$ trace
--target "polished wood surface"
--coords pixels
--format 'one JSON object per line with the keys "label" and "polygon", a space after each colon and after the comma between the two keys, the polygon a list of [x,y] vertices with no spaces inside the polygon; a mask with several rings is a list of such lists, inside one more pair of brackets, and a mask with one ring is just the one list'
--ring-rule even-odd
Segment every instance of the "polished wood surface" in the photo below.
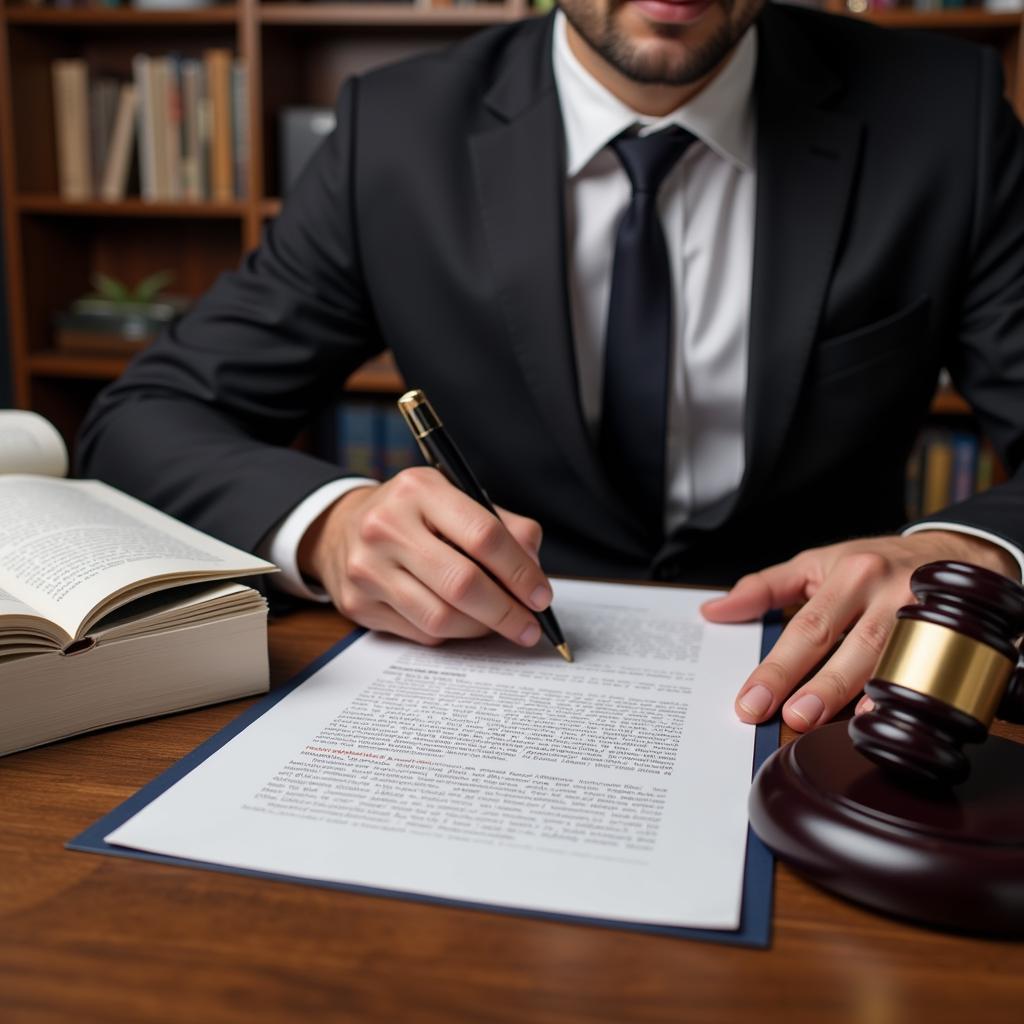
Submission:
{"label": "polished wood surface", "polygon": [[[4,1023],[85,1021],[257,1022],[310,1020],[415,1022],[679,1022],[774,1020],[818,1022],[1020,1022],[1024,1008],[1024,945],[948,935],[881,918],[823,893],[779,865],[776,876],[774,939],[770,951],[754,951],[648,935],[328,891],[292,884],[66,851],[62,845],[237,715],[249,702],[242,701],[106,731],[0,759],[0,1018]],[[272,678],[281,683],[343,635],[346,624],[329,609],[310,609],[273,624],[271,634]],[[1024,742],[1024,727],[1000,728],[1002,733]]]}

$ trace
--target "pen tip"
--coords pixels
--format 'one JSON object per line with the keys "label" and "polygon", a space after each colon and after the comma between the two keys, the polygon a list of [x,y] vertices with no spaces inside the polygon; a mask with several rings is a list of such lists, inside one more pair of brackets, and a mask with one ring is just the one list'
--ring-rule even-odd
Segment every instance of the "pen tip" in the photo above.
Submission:
{"label": "pen tip", "polygon": [[571,663],[574,661],[573,656],[567,643],[563,643],[556,646],[556,649],[566,662]]}

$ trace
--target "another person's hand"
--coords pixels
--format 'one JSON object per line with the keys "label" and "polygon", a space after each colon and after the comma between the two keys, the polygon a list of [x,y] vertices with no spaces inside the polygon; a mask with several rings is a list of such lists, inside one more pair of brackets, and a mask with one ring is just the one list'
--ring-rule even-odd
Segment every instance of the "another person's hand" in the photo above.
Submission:
{"label": "another person's hand", "polygon": [[[541,611],[550,604],[553,592],[537,561],[542,529],[535,521],[501,510],[500,521],[431,468],[411,468],[381,485],[351,490],[325,511],[307,532],[299,549],[299,566],[303,574],[321,583],[341,612],[356,623],[433,646],[446,639],[475,637],[495,632],[524,647],[533,646],[542,635],[531,609]],[[492,580],[473,560],[486,567],[508,592]]]}
{"label": "another person's hand", "polygon": [[[954,532],[931,530],[904,536],[889,536],[846,542],[806,551],[785,562],[741,578],[727,595],[706,603],[701,612],[713,623],[757,620],[768,610],[805,602],[787,625],[771,653],[745,681],[736,700],[737,715],[746,722],[764,722],[784,702],[783,719],[800,733],[827,721],[860,693],[876,666],[900,607],[915,601],[908,585],[914,569],[931,561],[952,559],[973,563],[1019,579],[1017,563],[1007,551],[984,540]],[[814,670],[814,674],[787,702],[786,698]]]}

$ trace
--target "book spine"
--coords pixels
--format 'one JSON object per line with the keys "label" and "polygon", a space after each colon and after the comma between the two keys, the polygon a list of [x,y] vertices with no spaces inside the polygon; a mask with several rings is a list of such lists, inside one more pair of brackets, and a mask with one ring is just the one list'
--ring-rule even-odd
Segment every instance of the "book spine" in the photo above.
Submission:
{"label": "book spine", "polygon": [[349,473],[369,477],[376,477],[373,411],[372,404],[365,402],[347,400],[341,404],[339,417],[341,440],[340,448],[343,454],[342,463]]}
{"label": "book spine", "polygon": [[929,516],[948,505],[951,490],[953,459],[953,451],[947,431],[937,431],[927,446],[924,469],[922,513]]}
{"label": "book spine", "polygon": [[978,446],[977,439],[971,434],[959,432],[953,435],[952,443],[953,449],[952,490],[951,498],[953,502],[964,501],[974,493]]}
{"label": "book spine", "polygon": [[225,49],[210,49],[204,55],[207,83],[211,104],[211,187],[212,199],[217,202],[229,202],[233,199],[234,187],[234,173],[232,151],[233,132],[231,120],[231,53]]}
{"label": "book spine", "polygon": [[157,200],[156,175],[155,161],[156,163],[153,113],[152,80],[150,72],[151,58],[144,54],[137,54],[133,60],[133,70],[136,92],[138,151],[140,174],[140,192],[143,200],[151,202]]}
{"label": "book spine", "polygon": [[422,463],[422,458],[417,444],[399,411],[389,406],[380,410],[384,425],[383,448],[383,476],[388,479],[403,470]]}
{"label": "book spine", "polygon": [[175,56],[169,56],[163,59],[165,86],[165,156],[167,187],[167,199],[174,201],[181,200],[183,193],[182,154],[182,109],[180,71],[180,60]]}
{"label": "book spine", "polygon": [[89,98],[88,72],[85,61],[77,58],[53,61],[52,74],[58,165],[59,192],[62,198],[69,201],[89,200],[93,195],[91,175]]}
{"label": "book spine", "polygon": [[183,196],[187,201],[198,202],[204,198],[201,186],[201,142],[200,138],[201,66],[198,61],[189,59],[181,61],[181,87],[183,127],[182,136],[182,170]]}
{"label": "book spine", "polygon": [[199,161],[198,165],[200,197],[204,200],[210,200],[212,193],[212,103],[209,93],[208,76],[204,62],[198,62],[199,94],[197,120],[199,139]]}
{"label": "book spine", "polygon": [[131,164],[131,158],[137,115],[137,90],[134,84],[127,83],[121,86],[117,113],[102,178],[101,197],[104,201],[113,202],[123,199],[126,194]]}
{"label": "book spine", "polygon": [[95,190],[99,193],[108,152],[119,98],[119,83],[109,78],[97,78],[89,86],[91,179]]}
{"label": "book spine", "polygon": [[232,114],[233,136],[234,193],[237,198],[244,199],[248,193],[248,180],[250,157],[248,122],[248,77],[246,63],[239,57],[232,63]]}
{"label": "book spine", "polygon": [[995,453],[991,444],[987,439],[982,442],[979,450],[975,484],[975,489],[977,493],[984,491],[993,486],[995,475]]}

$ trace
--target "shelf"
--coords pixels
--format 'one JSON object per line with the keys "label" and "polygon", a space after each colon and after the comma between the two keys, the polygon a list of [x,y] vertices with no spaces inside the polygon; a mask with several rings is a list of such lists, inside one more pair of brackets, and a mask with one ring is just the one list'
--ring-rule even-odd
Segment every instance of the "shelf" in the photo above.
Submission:
{"label": "shelf", "polygon": [[90,7],[62,9],[10,6],[4,9],[5,20],[12,25],[43,26],[61,27],[65,26],[84,27],[180,27],[234,24],[238,19],[238,7],[232,4],[199,9],[155,11],[120,8]]}
{"label": "shelf", "polygon": [[398,396],[406,390],[405,382],[394,368],[387,369],[378,367],[375,361],[361,368],[346,381],[345,392],[353,392],[383,394]]}
{"label": "shelf", "polygon": [[527,12],[519,3],[484,3],[443,7],[426,7],[410,3],[266,3],[256,5],[257,19],[261,24],[300,27],[326,27],[344,25],[368,27],[406,27],[427,29],[433,27],[463,27],[484,26],[520,20]]}
{"label": "shelf", "polygon": [[1024,17],[1021,12],[995,13],[973,8],[933,11],[925,11],[897,8],[898,9],[869,11],[862,13],[854,12],[844,9],[835,9],[840,13],[885,27],[951,30],[1012,30],[1020,28]]}
{"label": "shelf", "polygon": [[37,377],[55,377],[98,380],[112,380],[119,376],[129,361],[127,356],[74,355],[54,351],[34,352],[29,356],[28,365],[30,373]]}
{"label": "shelf", "polygon": [[[33,377],[39,377],[102,380],[113,380],[121,374],[132,356],[75,354],[53,351],[37,351],[28,357],[28,368]],[[397,395],[405,391],[405,385],[389,354],[371,361],[351,376],[346,383],[345,390],[351,392]]]}
{"label": "shelf", "polygon": [[930,411],[932,415],[972,415],[972,410],[968,403],[957,393],[950,389],[944,389],[937,392],[932,400]]}
{"label": "shelf", "polygon": [[237,219],[245,215],[249,205],[242,201],[227,203],[197,202],[148,202],[135,198],[112,202],[96,200],[75,202],[62,200],[58,197],[28,195],[17,198],[17,207],[21,212],[54,216],[64,216],[164,218]]}

